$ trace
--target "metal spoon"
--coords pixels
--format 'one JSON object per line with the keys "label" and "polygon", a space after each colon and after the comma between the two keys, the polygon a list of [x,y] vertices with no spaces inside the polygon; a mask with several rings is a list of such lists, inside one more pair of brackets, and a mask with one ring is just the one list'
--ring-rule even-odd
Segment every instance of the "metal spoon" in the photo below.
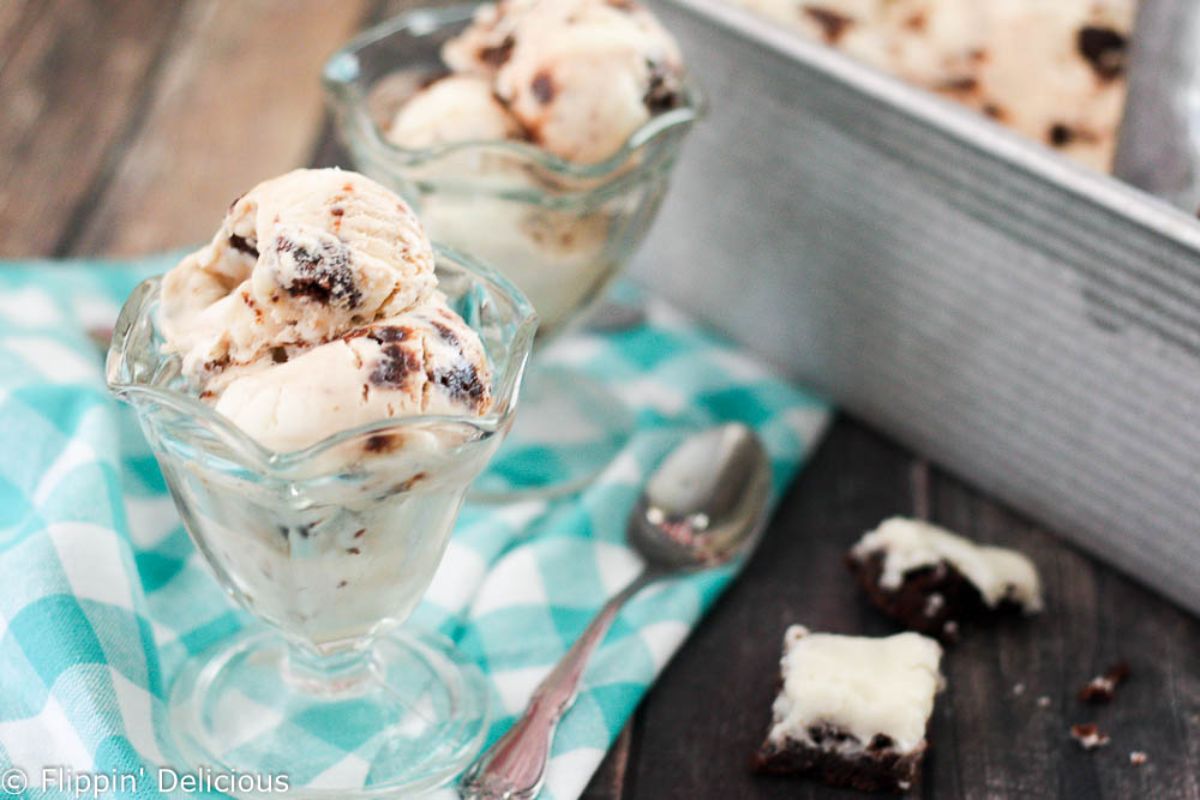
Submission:
{"label": "metal spoon", "polygon": [[682,442],[652,475],[628,522],[627,539],[646,561],[641,574],[607,602],[574,645],[537,688],[523,716],[467,770],[460,784],[460,795],[468,800],[531,800],[541,789],[557,724],[574,702],[589,658],[606,635],[621,607],[648,584],[663,578],[723,564],[754,547],[762,530],[770,487],[771,465],[762,443],[751,429],[739,423],[706,430]]}

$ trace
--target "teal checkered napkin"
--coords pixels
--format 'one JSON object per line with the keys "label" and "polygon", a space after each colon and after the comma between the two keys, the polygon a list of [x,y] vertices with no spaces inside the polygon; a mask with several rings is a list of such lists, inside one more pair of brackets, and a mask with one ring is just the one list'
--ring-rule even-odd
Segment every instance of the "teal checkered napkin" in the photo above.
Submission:
{"label": "teal checkered napkin", "polygon": [[[254,622],[232,605],[202,565],[183,528],[133,414],[107,395],[98,340],[110,329],[123,298],[141,278],[170,266],[174,258],[165,256],[131,264],[25,262],[0,268],[0,708],[0,773],[15,767],[30,775],[34,788],[16,795],[33,798],[64,796],[35,786],[44,766],[56,766],[81,772],[131,774],[163,763],[164,697],[181,663]],[[593,375],[620,394],[638,418],[639,434],[595,484],[568,500],[465,509],[434,583],[412,622],[450,635],[491,679],[496,720],[489,736],[498,737],[520,712],[534,688],[607,598],[635,575],[639,559],[623,544],[626,518],[649,471],[688,430],[736,419],[756,427],[772,456],[776,498],[793,477],[828,420],[826,405],[773,376],[749,356],[657,301],[650,299],[646,324],[617,333],[576,335],[546,355]],[[648,686],[733,575],[731,567],[653,586],[625,608],[586,674],[584,690],[558,732],[545,796],[565,800],[577,797]],[[296,726],[296,746],[313,752],[311,775],[291,775],[293,784],[370,773],[367,743],[338,741],[337,732]],[[142,780],[140,796],[156,797]]]}

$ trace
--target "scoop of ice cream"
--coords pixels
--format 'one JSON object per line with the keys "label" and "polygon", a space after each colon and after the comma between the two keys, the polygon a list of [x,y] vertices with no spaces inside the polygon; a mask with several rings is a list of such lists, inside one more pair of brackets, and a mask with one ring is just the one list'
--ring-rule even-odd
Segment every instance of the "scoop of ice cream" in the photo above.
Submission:
{"label": "scoop of ice cream", "polygon": [[[271,450],[290,451],[310,446],[336,432],[378,420],[412,415],[477,415],[486,412],[491,402],[491,375],[483,349],[475,332],[440,299],[395,316],[386,317],[265,369],[252,369],[228,382],[214,408]],[[368,441],[368,449],[392,449],[393,443],[382,438]]]}
{"label": "scoop of ice cream", "polygon": [[182,355],[185,373],[198,382],[228,366],[250,364],[275,348],[304,346],[326,341],[385,314],[399,313],[425,300],[435,287],[432,248],[411,209],[390,191],[356,173],[330,170],[298,170],[260,184],[233,203],[211,243],[187,257],[163,279],[160,325],[169,348]]}
{"label": "scoop of ice cream", "polygon": [[482,342],[436,288],[432,248],[411,210],[396,195],[359,175],[337,170],[301,170],[262,184],[234,203],[212,243],[187,257],[163,278],[159,322],[167,350],[181,355],[185,375],[202,398],[265,447],[281,452],[305,448],[339,431],[378,420],[415,415],[482,415],[491,408],[491,375]]}
{"label": "scoop of ice cream", "polygon": [[518,28],[530,14],[540,9],[541,14],[557,14],[560,20],[563,6],[541,5],[540,0],[499,0],[499,2],[482,4],[476,9],[472,22],[457,36],[449,40],[443,45],[441,53],[443,61],[453,72],[482,75],[491,78],[510,58],[516,43]]}
{"label": "scoop of ice cream", "polygon": [[490,81],[478,75],[451,75],[434,82],[411,97],[399,110],[388,129],[388,139],[399,146],[416,149],[455,141],[489,141],[520,137],[522,133],[520,125],[493,93]]}
{"label": "scoop of ice cream", "polygon": [[443,58],[453,70],[493,77],[493,89],[533,142],[566,160],[589,164],[612,156],[651,115],[676,102],[682,73],[682,58],[674,40],[650,13],[633,3],[614,0],[506,0],[495,6],[483,6],[470,27],[443,48]]}

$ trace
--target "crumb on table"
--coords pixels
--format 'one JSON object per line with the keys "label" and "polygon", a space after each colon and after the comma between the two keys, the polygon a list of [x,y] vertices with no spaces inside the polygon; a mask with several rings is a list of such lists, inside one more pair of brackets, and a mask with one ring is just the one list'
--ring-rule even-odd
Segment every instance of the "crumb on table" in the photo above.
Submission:
{"label": "crumb on table", "polygon": [[1111,737],[1101,732],[1095,723],[1081,723],[1072,725],[1070,731],[1071,736],[1078,742],[1083,749],[1090,751],[1108,745]]}

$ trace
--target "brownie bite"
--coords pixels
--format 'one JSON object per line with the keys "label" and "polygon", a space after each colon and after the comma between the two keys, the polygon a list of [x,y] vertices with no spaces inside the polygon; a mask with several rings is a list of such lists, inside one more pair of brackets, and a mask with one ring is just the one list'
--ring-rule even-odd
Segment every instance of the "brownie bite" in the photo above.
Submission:
{"label": "brownie bite", "polygon": [[786,630],[781,665],[781,689],[773,705],[773,722],[755,761],[758,770],[765,773],[807,775],[831,785],[866,791],[905,792],[918,782],[927,745],[926,732],[937,692],[945,684],[939,670],[942,649],[936,641],[912,632],[882,638],[860,637],[815,633],[798,624]]}
{"label": "brownie bite", "polygon": [[1006,612],[1038,613],[1043,607],[1040,579],[1033,563],[1026,556],[1009,549],[980,545],[923,521],[897,517],[884,521],[877,529],[866,534],[850,551],[847,558],[849,568],[873,604],[906,627],[950,642],[957,638],[962,623]]}

